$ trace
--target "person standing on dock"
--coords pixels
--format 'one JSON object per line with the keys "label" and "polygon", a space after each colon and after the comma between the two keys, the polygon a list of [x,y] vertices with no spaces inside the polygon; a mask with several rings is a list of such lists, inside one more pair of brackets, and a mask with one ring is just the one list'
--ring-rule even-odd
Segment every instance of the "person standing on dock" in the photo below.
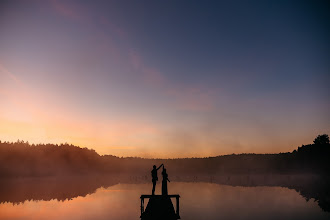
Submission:
{"label": "person standing on dock", "polygon": [[153,170],[151,171],[153,186],[152,191],[152,195],[154,195],[155,191],[156,182],[158,181],[157,171],[164,165],[162,163],[157,169],[155,164],[154,166],[153,164]]}
{"label": "person standing on dock", "polygon": [[162,195],[168,195],[167,181],[170,182],[169,178],[168,180],[168,175],[165,168],[164,167],[163,165],[162,177],[163,175],[162,186]]}

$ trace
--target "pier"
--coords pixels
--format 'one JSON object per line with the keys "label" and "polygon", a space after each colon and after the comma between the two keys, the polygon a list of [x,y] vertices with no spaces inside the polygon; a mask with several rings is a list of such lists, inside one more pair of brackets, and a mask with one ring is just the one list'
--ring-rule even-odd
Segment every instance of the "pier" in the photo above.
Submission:
{"label": "pier", "polygon": [[[154,220],[158,219],[160,220],[164,219],[169,220],[175,220],[180,219],[179,208],[179,201],[180,195],[176,194],[177,195],[141,195],[140,200],[141,198],[141,217],[140,215],[141,220]],[[171,199],[172,198],[176,198],[176,208],[175,210]],[[146,209],[144,207],[144,203],[145,199],[149,199]]]}

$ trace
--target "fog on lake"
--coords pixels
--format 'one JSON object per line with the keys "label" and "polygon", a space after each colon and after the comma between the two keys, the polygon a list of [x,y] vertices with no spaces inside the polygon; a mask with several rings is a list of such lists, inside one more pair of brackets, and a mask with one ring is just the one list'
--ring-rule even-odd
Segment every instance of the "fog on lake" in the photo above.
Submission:
{"label": "fog on lake", "polygon": [[[52,178],[4,180],[1,184],[0,202],[0,219],[109,219],[115,220],[124,219],[140,219],[140,194],[151,194],[152,184],[140,177],[131,177],[121,178],[104,179],[90,178],[71,178],[64,180]],[[304,188],[298,189],[280,184],[273,184],[257,183],[247,184],[255,181],[256,177],[234,177],[223,177],[230,184],[224,184],[222,178],[208,177],[208,181],[199,180],[194,177],[190,177],[195,181],[172,181],[169,185],[169,194],[180,194],[180,213],[181,219],[255,219],[330,219],[330,213],[325,211],[327,204],[322,208],[319,203],[321,201],[303,194]],[[156,188],[156,194],[160,194],[161,187],[159,182]],[[293,177],[284,177],[284,179],[292,181]],[[265,177],[261,179],[270,179]]]}

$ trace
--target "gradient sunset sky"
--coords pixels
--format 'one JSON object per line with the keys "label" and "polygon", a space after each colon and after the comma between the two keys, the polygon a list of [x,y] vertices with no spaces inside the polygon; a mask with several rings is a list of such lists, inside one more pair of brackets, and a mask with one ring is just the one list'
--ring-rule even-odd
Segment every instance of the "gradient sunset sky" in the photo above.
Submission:
{"label": "gradient sunset sky", "polygon": [[68,143],[94,149],[99,153],[124,156],[159,157],[200,157],[236,153],[274,153],[291,151],[302,144],[311,143],[318,134],[330,133],[330,13],[329,1],[183,1],[144,1],[20,0],[1,0],[0,5],[0,141],[24,140],[33,143]]}

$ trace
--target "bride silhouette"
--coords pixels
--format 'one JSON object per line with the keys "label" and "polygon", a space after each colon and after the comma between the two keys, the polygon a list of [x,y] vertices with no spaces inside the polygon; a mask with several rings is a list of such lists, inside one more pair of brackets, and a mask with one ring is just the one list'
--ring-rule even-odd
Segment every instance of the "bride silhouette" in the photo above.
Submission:
{"label": "bride silhouette", "polygon": [[170,182],[169,178],[168,180],[168,175],[165,168],[164,167],[163,165],[162,177],[163,175],[162,186],[162,195],[168,195],[167,181]]}

